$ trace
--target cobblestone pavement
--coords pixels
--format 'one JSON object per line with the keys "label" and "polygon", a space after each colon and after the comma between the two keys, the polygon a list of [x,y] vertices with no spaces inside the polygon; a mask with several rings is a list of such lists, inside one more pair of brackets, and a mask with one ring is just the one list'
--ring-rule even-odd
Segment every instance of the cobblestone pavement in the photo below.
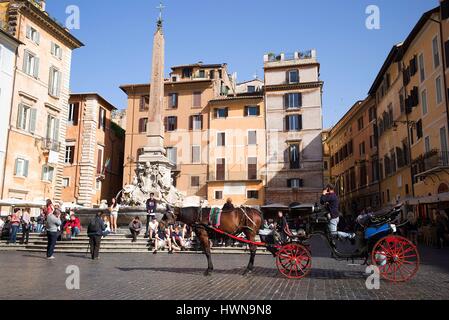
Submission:
{"label": "cobblestone pavement", "polygon": [[[422,259],[421,268],[416,278],[406,284],[394,284],[382,280],[380,290],[367,290],[365,284],[364,267],[351,265],[344,261],[334,261],[321,243],[314,241],[312,245],[313,255],[313,270],[307,279],[291,280],[283,278],[278,272],[275,266],[275,260],[270,256],[257,256],[255,272],[247,277],[241,275],[248,261],[248,255],[213,255],[215,273],[210,277],[203,276],[206,261],[204,255],[169,255],[163,252],[155,256],[150,254],[102,254],[100,261],[92,261],[82,254],[59,254],[54,261],[48,261],[39,254],[19,252],[0,252],[0,299],[80,299],[84,300],[97,299],[103,300],[144,299],[193,299],[197,300],[220,299],[232,300],[237,299],[282,299],[288,300],[295,299],[356,299],[449,299],[449,250],[443,250],[420,248]],[[67,276],[66,269],[70,265],[77,265],[80,270],[80,290],[67,290],[65,284]]]}

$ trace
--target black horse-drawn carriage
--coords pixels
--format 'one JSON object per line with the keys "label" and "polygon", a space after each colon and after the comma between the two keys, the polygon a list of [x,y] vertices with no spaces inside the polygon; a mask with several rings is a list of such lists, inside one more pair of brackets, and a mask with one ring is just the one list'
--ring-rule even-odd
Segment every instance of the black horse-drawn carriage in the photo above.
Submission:
{"label": "black horse-drawn carriage", "polygon": [[292,232],[285,230],[288,234],[288,240],[284,243],[266,244],[276,249],[276,263],[279,271],[286,277],[299,279],[305,277],[310,273],[312,264],[312,256],[308,240],[315,235],[323,237],[329,246],[335,259],[361,259],[366,263],[371,259],[371,264],[378,267],[381,276],[389,281],[402,282],[410,280],[418,271],[420,259],[417,248],[411,241],[396,234],[397,228],[396,221],[401,212],[402,205],[397,205],[390,210],[363,216],[358,218],[356,223],[357,245],[353,252],[347,253],[338,249],[338,235],[332,234],[329,229],[329,215],[324,206],[316,205],[302,205],[295,208],[299,213],[301,223],[299,229]]}

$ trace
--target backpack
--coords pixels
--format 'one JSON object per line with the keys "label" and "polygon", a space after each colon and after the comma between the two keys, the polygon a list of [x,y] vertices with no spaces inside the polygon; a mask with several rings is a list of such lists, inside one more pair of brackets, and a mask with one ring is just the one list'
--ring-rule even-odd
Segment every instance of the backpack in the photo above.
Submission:
{"label": "backpack", "polygon": [[100,218],[96,217],[95,218],[91,220],[88,226],[87,233],[90,234],[101,234],[102,230],[101,231]]}

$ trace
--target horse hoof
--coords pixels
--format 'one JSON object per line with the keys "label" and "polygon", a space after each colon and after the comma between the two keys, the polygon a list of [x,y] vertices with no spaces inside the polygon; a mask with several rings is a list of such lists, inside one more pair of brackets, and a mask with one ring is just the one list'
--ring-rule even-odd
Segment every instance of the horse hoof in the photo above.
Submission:
{"label": "horse hoof", "polygon": [[212,275],[212,271],[208,270],[207,269],[204,273],[204,277],[205,275],[207,277]]}

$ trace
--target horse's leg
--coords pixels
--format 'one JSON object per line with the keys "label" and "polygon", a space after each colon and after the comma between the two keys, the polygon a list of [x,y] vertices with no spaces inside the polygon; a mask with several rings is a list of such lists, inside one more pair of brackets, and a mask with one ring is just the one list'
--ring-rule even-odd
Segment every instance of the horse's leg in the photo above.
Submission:
{"label": "horse's leg", "polygon": [[208,264],[208,267],[204,274],[206,275],[204,276],[209,276],[213,270],[213,266],[211,256],[211,252],[209,239],[207,231],[202,228],[197,230],[197,235],[201,243],[204,253],[206,256]]}
{"label": "horse's leg", "polygon": [[[254,264],[257,248],[257,246],[253,244],[251,244],[249,245],[250,253],[250,258],[249,263],[245,271],[244,270],[244,275],[248,275],[247,274],[252,272],[254,268]],[[253,242],[255,241],[255,236],[254,232],[249,230],[245,230],[244,232],[246,236],[247,239]]]}

